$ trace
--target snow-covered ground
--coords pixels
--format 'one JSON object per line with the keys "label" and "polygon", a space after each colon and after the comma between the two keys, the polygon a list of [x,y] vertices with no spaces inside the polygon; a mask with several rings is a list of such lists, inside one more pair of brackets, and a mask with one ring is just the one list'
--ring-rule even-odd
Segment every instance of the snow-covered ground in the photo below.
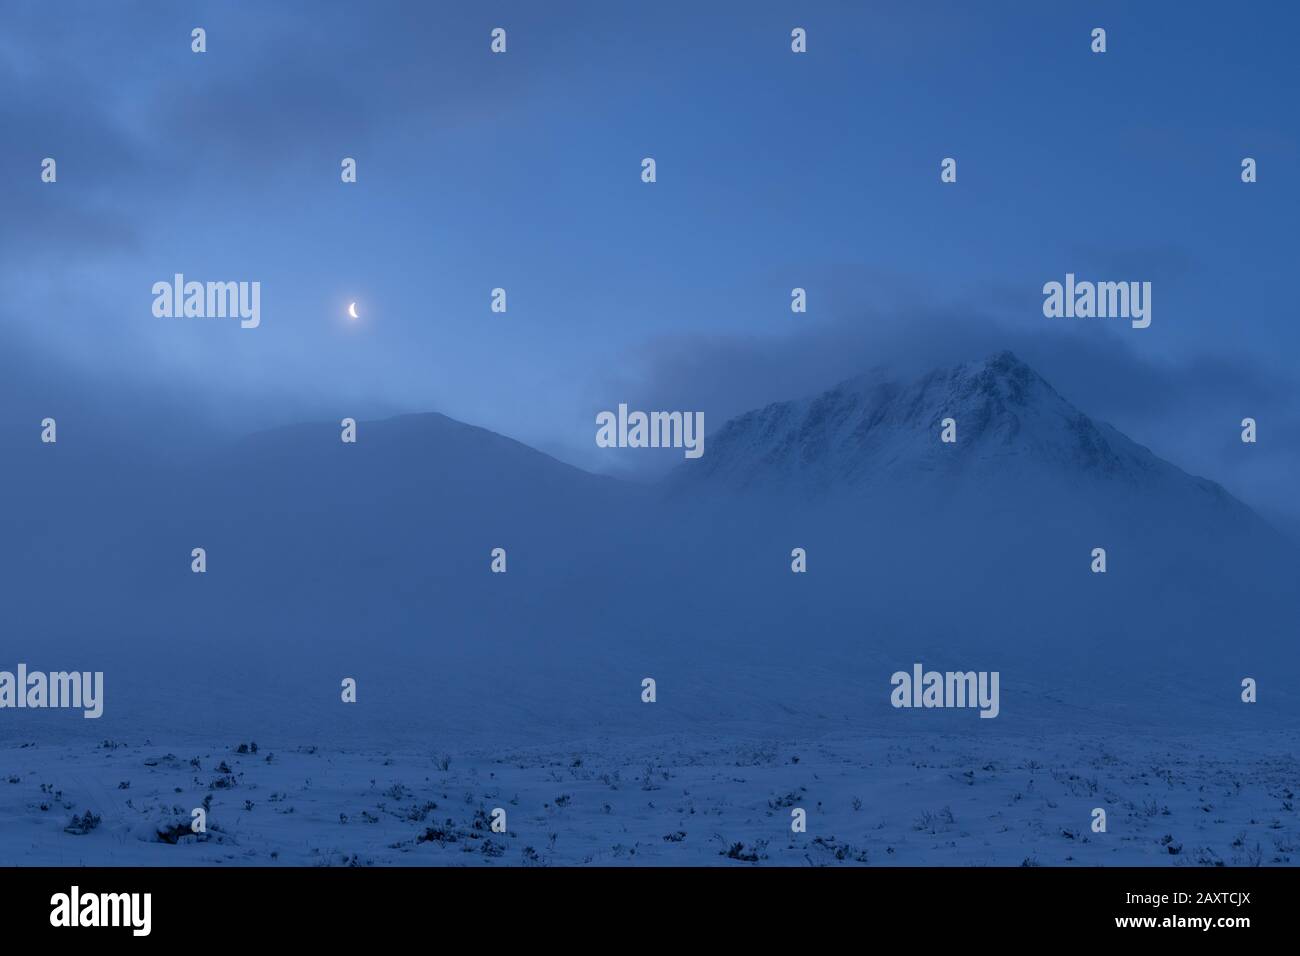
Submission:
{"label": "snow-covered ground", "polygon": [[[495,751],[349,750],[272,740],[209,743],[138,739],[56,744],[8,742],[0,750],[0,862],[9,865],[789,865],[1288,865],[1300,858],[1295,789],[1300,789],[1299,734],[1282,732],[1206,738],[1072,735],[967,737],[924,734],[794,740],[687,737],[576,740],[566,745]],[[207,835],[190,833],[191,811],[207,802]],[[506,811],[507,833],[492,833],[490,817],[498,806]],[[1107,813],[1107,833],[1091,832],[1092,811],[1099,806]],[[793,808],[807,810],[807,833],[791,832]]]}

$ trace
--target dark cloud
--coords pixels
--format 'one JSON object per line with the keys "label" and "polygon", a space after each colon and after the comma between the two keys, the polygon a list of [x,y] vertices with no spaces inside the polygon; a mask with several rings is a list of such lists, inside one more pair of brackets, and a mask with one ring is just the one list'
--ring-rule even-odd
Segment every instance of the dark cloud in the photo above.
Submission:
{"label": "dark cloud", "polygon": [[[754,149],[771,150],[774,177],[756,197],[795,184],[816,216],[809,232],[837,235],[797,270],[831,320],[793,319],[789,334],[668,334],[628,347],[652,314],[603,336],[566,321],[564,302],[535,320],[557,343],[536,362],[573,378],[551,388],[509,380],[452,385],[445,392],[479,422],[588,467],[639,469],[646,460],[593,454],[593,413],[625,401],[649,408],[704,409],[710,426],[771,401],[812,394],[877,366],[902,376],[1012,348],[1077,405],[1185,468],[1218,480],[1262,508],[1300,513],[1289,487],[1300,445],[1295,379],[1268,336],[1290,336],[1289,323],[1265,316],[1240,351],[1210,349],[1229,339],[1211,314],[1187,323],[1182,353],[1164,352],[1172,338],[1093,323],[1011,322],[1000,317],[1035,313],[1043,270],[1015,252],[1034,223],[979,211],[982,247],[938,240],[930,277],[902,279],[873,231],[914,238],[947,222],[881,204],[881,219],[852,219],[859,172],[879,137],[858,143],[838,120],[842,99],[821,86],[831,138],[818,140],[816,111],[788,149],[773,141],[773,97],[792,96],[783,81],[751,90],[716,65],[749,63],[719,26],[768,31],[772,24],[701,10],[708,26],[683,34],[675,16],[648,16],[629,25],[619,4],[510,5],[511,56],[484,55],[493,11],[431,3],[76,3],[9,0],[0,7],[0,210],[0,276],[11,291],[0,305],[0,422],[29,423],[55,406],[138,433],[139,421],[172,422],[177,435],[201,425],[246,430],[327,414],[344,402],[355,415],[426,410],[428,362],[442,355],[476,369],[504,350],[487,338],[461,354],[443,347],[473,337],[467,307],[448,289],[448,302],[427,308],[423,285],[437,268],[461,267],[448,286],[491,284],[447,254],[451,246],[479,244],[487,273],[501,268],[504,237],[522,243],[514,275],[534,256],[526,215],[550,229],[588,283],[582,235],[610,218],[635,233],[639,214],[592,199],[592,177],[609,176],[624,145],[638,157],[644,128],[665,144],[682,122],[712,123],[720,99],[736,112],[679,147],[678,170],[704,142],[718,150],[695,162],[708,190],[677,201],[686,212],[670,229],[714,234],[719,264],[674,272],[673,233],[646,233],[644,249],[626,252],[663,276],[665,299],[707,296],[718,275],[747,274],[755,248],[798,249],[780,223],[735,226],[720,198]],[[1133,249],[1111,243],[1119,225],[1107,218],[1100,228],[1072,227],[1050,257],[1108,277],[1155,280],[1163,304],[1234,285],[1266,300],[1278,271],[1261,251],[1253,268],[1193,283],[1217,262],[1214,244],[1132,237]],[[266,305],[280,310],[254,340],[148,323],[149,285],[197,261],[268,279]],[[389,284],[393,337],[384,344],[339,343],[321,330],[337,261],[341,285]],[[842,80],[861,80],[857,64],[909,60],[915,23],[901,12],[824,42]],[[953,6],[928,50],[937,75],[969,45],[966,29],[1002,29]],[[1249,138],[1275,167],[1296,153],[1294,136],[1262,130]],[[340,157],[356,154],[376,192],[334,190]],[[530,175],[499,184],[471,173],[504,154]],[[988,273],[979,289],[961,291],[941,256]],[[482,197],[484,209],[438,219],[450,191]],[[818,193],[814,176],[853,169],[849,192]],[[574,206],[562,216],[527,199],[552,188]],[[1260,420],[1261,443],[1243,449],[1236,432],[1244,415]],[[1290,210],[1282,178],[1259,188],[1272,209]],[[42,156],[60,160],[60,184],[46,188],[36,176]],[[209,54],[189,53],[189,30],[198,23],[209,29]],[[410,221],[389,223],[376,195],[411,209]],[[556,182],[531,147],[580,174]],[[332,202],[340,215],[302,225],[299,218]],[[928,92],[914,121],[920,131],[934,124]],[[444,232],[441,261],[430,261],[429,233]],[[932,301],[928,285],[978,307]],[[437,179],[453,156],[462,166],[454,182]],[[1120,219],[1129,236],[1150,223]],[[902,86],[890,98],[911,110]],[[1192,150],[1209,132],[1178,142]],[[670,177],[655,196],[673,197]],[[345,227],[356,214],[355,247]]]}

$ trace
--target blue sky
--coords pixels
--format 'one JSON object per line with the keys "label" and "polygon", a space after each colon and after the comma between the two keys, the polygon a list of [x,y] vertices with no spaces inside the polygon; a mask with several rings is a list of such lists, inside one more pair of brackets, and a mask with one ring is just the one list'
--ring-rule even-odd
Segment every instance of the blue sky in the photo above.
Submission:
{"label": "blue sky", "polygon": [[[1269,512],[1297,513],[1290,487],[1300,458],[1295,275],[1300,78],[1292,43],[1300,18],[1292,4],[1124,3],[592,3],[8,3],[0,13],[0,277],[0,421],[10,425],[85,409],[116,429],[144,420],[236,432],[299,420],[434,410],[511,435],[585,467],[621,470],[645,460],[604,458],[594,444],[594,412],[619,404],[705,410],[710,428],[749,406],[818,390],[876,363],[923,366],[1013,347],[1081,408]],[[1044,319],[1041,285],[1070,271],[1091,278],[1153,282],[1153,326]],[[194,279],[261,281],[261,328],[153,317],[151,287],[179,271]],[[1236,423],[1249,414],[1261,420],[1260,446],[1242,450]],[[489,30],[507,28],[509,53],[489,54]],[[339,183],[341,157],[358,159],[359,183]],[[791,27],[808,29],[809,53],[789,52]],[[791,287],[808,289],[808,314],[789,312]],[[1259,161],[1259,183],[1240,183],[1241,157]],[[958,184],[939,183],[939,161],[957,158]],[[489,312],[489,291],[507,288],[509,313]],[[58,159],[58,183],[39,182],[42,157]],[[1092,27],[1109,31],[1105,55],[1089,52]],[[657,159],[658,183],[640,182],[641,157]],[[208,53],[190,52],[192,27],[207,29]],[[343,318],[350,300],[364,312],[359,324]]]}

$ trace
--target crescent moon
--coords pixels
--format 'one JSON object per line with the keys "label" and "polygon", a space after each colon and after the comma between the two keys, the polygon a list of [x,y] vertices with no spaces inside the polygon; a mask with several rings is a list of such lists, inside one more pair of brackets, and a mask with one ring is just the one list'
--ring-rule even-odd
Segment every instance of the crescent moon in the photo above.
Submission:
{"label": "crescent moon", "polygon": [[356,310],[356,302],[351,302],[348,307],[348,311],[349,317],[355,320],[359,318],[358,314]]}

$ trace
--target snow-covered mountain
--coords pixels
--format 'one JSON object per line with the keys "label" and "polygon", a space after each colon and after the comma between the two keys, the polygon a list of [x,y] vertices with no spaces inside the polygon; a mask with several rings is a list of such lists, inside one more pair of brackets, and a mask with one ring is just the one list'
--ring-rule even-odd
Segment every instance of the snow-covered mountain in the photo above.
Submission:
{"label": "snow-covered mountain", "polygon": [[[708,438],[708,455],[678,468],[670,480],[678,490],[724,489],[728,492],[790,492],[809,499],[849,489],[940,479],[948,488],[956,481],[1010,486],[1027,481],[1059,480],[1068,483],[1105,482],[1124,487],[1123,494],[1157,492],[1187,497],[1187,503],[1240,512],[1245,507],[1214,482],[1188,475],[1105,423],[1096,422],[1055,391],[1049,383],[1012,353],[1005,350],[987,359],[932,371],[912,381],[896,381],[879,372],[854,378],[812,398],[775,403],[730,420]],[[939,438],[946,420],[952,419],[956,440],[947,444]]]}

